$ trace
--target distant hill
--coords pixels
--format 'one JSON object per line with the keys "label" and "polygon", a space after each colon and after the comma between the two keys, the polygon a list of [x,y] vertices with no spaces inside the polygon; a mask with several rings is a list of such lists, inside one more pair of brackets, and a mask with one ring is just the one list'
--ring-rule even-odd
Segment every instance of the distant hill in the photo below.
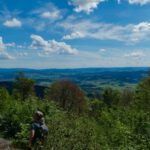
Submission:
{"label": "distant hill", "polygon": [[96,75],[108,75],[112,76],[120,74],[124,74],[124,76],[132,75],[136,73],[138,73],[140,74],[137,74],[138,78],[139,79],[143,73],[145,74],[146,72],[146,75],[149,69],[148,67],[127,67],[125,68],[88,68],[70,69],[28,69],[24,68],[10,69],[1,69],[0,67],[0,80],[3,81],[14,80],[18,72],[22,72],[22,71],[29,77],[33,79],[50,79],[52,78],[57,79],[67,77],[67,78],[71,78],[75,76],[75,75],[80,76],[78,75],[85,77],[85,76]]}
{"label": "distant hill", "polygon": [[[0,69],[0,80],[1,84],[0,86],[6,83],[7,83],[6,86],[11,89],[11,85],[18,73],[18,72],[23,71],[27,77],[28,77],[36,81],[37,88],[37,92],[41,88],[42,91],[42,88],[48,86],[53,82],[57,80],[63,79],[67,79],[71,80],[81,86],[87,93],[98,92],[100,91],[107,86],[111,86],[116,88],[125,87],[129,87],[134,88],[138,82],[147,76],[149,69],[150,71],[149,67],[126,67],[124,68],[89,68],[69,69],[29,69],[23,68],[15,69]],[[12,82],[7,82],[10,81]]]}

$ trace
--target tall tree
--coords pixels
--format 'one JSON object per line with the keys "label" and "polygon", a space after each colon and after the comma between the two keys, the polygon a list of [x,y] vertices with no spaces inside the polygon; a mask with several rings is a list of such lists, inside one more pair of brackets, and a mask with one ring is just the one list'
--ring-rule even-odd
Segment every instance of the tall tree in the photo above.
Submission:
{"label": "tall tree", "polygon": [[147,77],[140,82],[137,88],[136,92],[136,96],[135,101],[136,105],[138,108],[139,109],[143,109],[141,110],[149,111],[150,113],[150,75],[149,73],[148,77]]}
{"label": "tall tree", "polygon": [[66,110],[69,111],[73,111],[79,113],[83,112],[84,108],[85,108],[86,102],[84,93],[80,88],[80,87],[68,80],[60,80],[62,81],[58,81],[52,84],[50,88],[47,90],[46,95],[47,99],[52,100],[53,100],[59,104],[62,107]]}
{"label": "tall tree", "polygon": [[24,73],[22,72],[21,72],[17,75],[14,86],[16,95],[18,96],[18,98],[24,101],[25,99],[34,94],[34,83],[36,83],[32,80],[26,77]]}

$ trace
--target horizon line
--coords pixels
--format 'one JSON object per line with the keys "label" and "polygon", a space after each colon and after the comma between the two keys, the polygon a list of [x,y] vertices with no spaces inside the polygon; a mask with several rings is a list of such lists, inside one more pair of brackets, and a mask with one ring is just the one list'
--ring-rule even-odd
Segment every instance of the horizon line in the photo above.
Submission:
{"label": "horizon line", "polygon": [[17,70],[21,69],[19,70],[23,69],[38,70],[49,70],[53,69],[60,70],[67,70],[65,69],[69,70],[73,70],[74,68],[74,70],[79,69],[113,69],[117,68],[115,69],[119,68],[117,69],[122,68],[150,68],[150,66],[116,66],[112,67],[76,67],[70,68],[72,67],[64,68],[55,68],[57,67],[53,68],[37,68],[23,67],[8,67],[2,68],[4,67],[1,68],[0,66],[0,69],[19,69]]}

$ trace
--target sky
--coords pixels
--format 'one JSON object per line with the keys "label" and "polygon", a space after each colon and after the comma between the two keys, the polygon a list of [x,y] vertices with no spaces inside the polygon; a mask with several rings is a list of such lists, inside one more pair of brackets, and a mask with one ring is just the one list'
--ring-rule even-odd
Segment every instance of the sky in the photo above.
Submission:
{"label": "sky", "polygon": [[150,0],[0,0],[0,68],[37,68],[35,69],[43,68],[76,68],[99,67],[133,67],[150,66]]}

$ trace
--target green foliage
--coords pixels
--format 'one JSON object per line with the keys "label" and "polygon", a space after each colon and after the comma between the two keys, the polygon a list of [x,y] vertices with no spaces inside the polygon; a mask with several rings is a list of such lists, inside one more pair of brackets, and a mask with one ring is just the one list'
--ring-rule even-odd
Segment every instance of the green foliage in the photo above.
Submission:
{"label": "green foliage", "polygon": [[134,93],[133,89],[130,88],[126,88],[122,90],[121,95],[119,102],[119,106],[128,107],[133,101],[135,95],[135,91]]}
{"label": "green foliage", "polygon": [[[30,126],[32,119],[32,115],[36,110],[40,110],[44,113],[46,122],[49,128],[49,134],[43,149],[46,150],[113,150],[149,150],[150,144],[150,114],[149,103],[150,97],[149,93],[150,87],[150,76],[142,81],[137,88],[137,92],[133,92],[129,90],[121,91],[122,92],[109,88],[105,89],[103,95],[103,101],[98,99],[89,99],[85,97],[81,89],[77,86],[69,82],[57,82],[52,85],[48,91],[46,98],[42,100],[40,100],[32,94],[31,89],[26,93],[19,94],[18,91],[25,88],[26,89],[30,84],[27,84],[28,86],[24,86],[25,82],[24,77],[21,76],[17,81],[18,87],[17,92],[10,96],[7,90],[3,88],[0,91],[0,132],[4,138],[12,139],[14,146],[24,149],[29,149],[29,142]],[[22,101],[21,101],[13,95],[17,95],[22,97]],[[78,115],[80,109],[85,112]],[[25,96],[20,96],[23,94],[27,95]],[[31,79],[25,79],[29,81]]]}
{"label": "green foliage", "polygon": [[98,149],[99,146],[97,142],[96,144],[96,135],[95,124],[87,118],[83,118],[81,117],[77,118],[74,116],[68,116],[64,114],[58,114],[56,115],[55,115],[51,118],[49,126],[49,131],[50,129],[49,135],[45,149],[49,150],[51,149],[56,150],[60,149],[58,150],[84,150],[82,149],[91,150]]}
{"label": "green foliage", "polygon": [[105,103],[109,106],[116,105],[119,103],[120,97],[120,92],[117,90],[115,90],[110,87],[106,88],[105,87],[103,94],[103,99]]}
{"label": "green foliage", "polygon": [[138,86],[136,92],[135,107],[136,105],[137,109],[141,109],[146,111],[150,111],[150,74],[149,76],[141,81]]}
{"label": "green foliage", "polygon": [[21,123],[20,126],[20,131],[16,133],[15,138],[13,140],[13,144],[16,148],[17,147],[25,149],[29,148],[29,142],[30,128],[29,124]]}
{"label": "green foliage", "polygon": [[7,102],[6,101],[8,98],[9,100],[9,94],[6,88],[0,88],[0,110],[4,109]]}
{"label": "green foliage", "polygon": [[20,72],[16,78],[16,80],[14,86],[15,87],[14,92],[14,96],[18,99],[23,100],[23,101],[32,95],[33,95],[34,91],[34,81],[26,77],[25,76],[23,72]]}
{"label": "green foliage", "polygon": [[103,109],[106,107],[103,101],[96,99],[92,99],[88,101],[88,109],[89,107],[88,111],[88,115],[91,117],[93,117],[98,121],[101,115]]}

